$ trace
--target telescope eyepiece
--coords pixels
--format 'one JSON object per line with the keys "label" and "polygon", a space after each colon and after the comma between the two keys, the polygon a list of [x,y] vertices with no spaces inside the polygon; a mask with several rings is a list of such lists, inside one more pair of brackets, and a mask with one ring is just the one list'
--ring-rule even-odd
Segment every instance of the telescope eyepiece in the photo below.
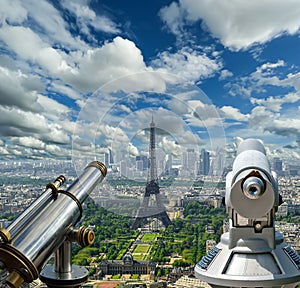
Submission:
{"label": "telescope eyepiece", "polygon": [[261,196],[262,196],[265,191],[265,185],[262,179],[258,177],[250,176],[252,177],[248,177],[243,183],[242,186],[242,190],[245,196],[250,199],[257,199]]}

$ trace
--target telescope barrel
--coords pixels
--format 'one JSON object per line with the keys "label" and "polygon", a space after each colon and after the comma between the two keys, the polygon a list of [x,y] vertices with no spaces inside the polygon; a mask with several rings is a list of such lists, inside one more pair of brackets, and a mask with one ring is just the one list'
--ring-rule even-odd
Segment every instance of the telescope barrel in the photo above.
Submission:
{"label": "telescope barrel", "polygon": [[46,189],[42,195],[38,198],[22,213],[15,220],[7,229],[9,231],[11,239],[15,238],[24,228],[25,225],[27,225],[38,215],[48,202],[53,200],[53,193],[56,193],[59,187],[64,183],[66,179],[63,175],[61,175],[53,182],[55,183],[49,183],[46,187]]}
{"label": "telescope barrel", "polygon": [[[278,207],[279,203],[279,198],[277,181],[277,177],[276,173],[272,171],[263,145],[258,139],[247,139],[242,142],[238,148],[236,157],[233,163],[232,171],[227,174],[226,181],[226,189],[225,202],[227,210],[231,208],[244,218],[257,219],[264,217],[271,211],[273,207]],[[248,208],[253,206],[253,210]]]}
{"label": "telescope barrel", "polygon": [[[102,182],[106,174],[106,168],[101,162],[93,161],[84,170],[82,174],[72,183],[66,191],[58,190],[56,196],[50,201],[45,201],[38,214],[29,213],[35,217],[28,217],[29,223],[24,226],[17,229],[18,231],[10,241],[13,244],[4,244],[0,245],[0,261],[4,263],[6,268],[9,272],[13,271],[6,280],[13,287],[21,286],[17,283],[30,282],[36,278],[47,260],[59,247],[65,240],[71,227],[75,225],[81,217],[82,211],[82,204],[86,199],[98,183]],[[17,224],[11,227],[18,227]],[[22,266],[25,262],[25,267]]]}
{"label": "telescope barrel", "polygon": [[236,180],[237,177],[244,172],[253,170],[257,170],[262,172],[271,180],[272,175],[270,165],[266,155],[266,151],[263,145],[259,140],[253,139],[247,139],[242,142],[239,146],[237,151],[237,155],[233,163],[232,172],[233,170],[233,180]]}

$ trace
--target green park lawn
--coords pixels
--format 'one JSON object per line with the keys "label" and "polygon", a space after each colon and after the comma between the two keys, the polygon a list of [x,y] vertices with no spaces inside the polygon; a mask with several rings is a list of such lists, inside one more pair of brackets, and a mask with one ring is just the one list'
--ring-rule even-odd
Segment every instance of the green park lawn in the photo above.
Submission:
{"label": "green park lawn", "polygon": [[141,241],[146,242],[150,242],[155,241],[157,237],[159,234],[155,233],[151,234],[144,234],[141,240]]}
{"label": "green park lawn", "polygon": [[138,244],[134,251],[132,252],[135,254],[139,254],[137,253],[144,254],[148,253],[148,252],[151,246],[152,245],[147,244]]}

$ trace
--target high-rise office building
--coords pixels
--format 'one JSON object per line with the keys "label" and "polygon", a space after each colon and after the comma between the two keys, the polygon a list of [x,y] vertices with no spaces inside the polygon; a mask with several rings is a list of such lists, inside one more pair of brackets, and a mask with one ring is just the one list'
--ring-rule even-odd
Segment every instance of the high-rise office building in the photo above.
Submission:
{"label": "high-rise office building", "polygon": [[139,165],[142,165],[142,169],[137,169],[140,170],[147,170],[149,165],[149,160],[147,156],[143,155],[138,155],[140,156],[136,156],[136,162],[142,163],[143,164],[138,164],[140,168],[141,166]]}
{"label": "high-rise office building", "polygon": [[273,159],[274,168],[275,172],[279,175],[282,175],[283,173],[283,164],[281,159],[277,157]]}
{"label": "high-rise office building", "polygon": [[109,161],[110,167],[113,163],[114,165],[114,159],[112,150],[109,148],[108,147]]}
{"label": "high-rise office building", "polygon": [[187,166],[188,174],[190,175],[194,175],[195,173],[195,164],[197,159],[196,154],[194,150],[195,149],[187,149]]}
{"label": "high-rise office building", "polygon": [[139,171],[143,171],[143,161],[141,160],[137,160],[136,163],[136,170]]}
{"label": "high-rise office building", "polygon": [[201,150],[200,163],[200,174],[207,175],[209,174],[210,168],[210,153],[204,149]]}
{"label": "high-rise office building", "polygon": [[108,152],[104,154],[104,163],[107,168],[109,167],[110,169],[114,163],[113,153],[111,149],[112,148],[108,148]]}
{"label": "high-rise office building", "polygon": [[127,177],[128,175],[127,176],[128,172],[127,174],[128,170],[127,172],[128,165],[127,167],[127,162],[126,160],[122,160],[120,163],[120,175],[121,173],[120,177],[121,176]]}
{"label": "high-rise office building", "polygon": [[166,175],[171,175],[171,173],[173,162],[172,164],[173,160],[172,154],[168,154],[166,157],[165,172]]}
{"label": "high-rise office building", "polygon": [[104,155],[104,163],[106,167],[109,167],[109,155],[110,154],[106,153]]}

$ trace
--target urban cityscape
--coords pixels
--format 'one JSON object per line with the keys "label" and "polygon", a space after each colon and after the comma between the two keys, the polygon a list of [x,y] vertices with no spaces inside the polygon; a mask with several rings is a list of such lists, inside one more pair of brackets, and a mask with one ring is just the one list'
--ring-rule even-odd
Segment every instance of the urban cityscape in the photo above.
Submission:
{"label": "urban cityscape", "polygon": [[1,0],[0,15],[0,288],[70,288],[142,288],[263,287],[300,288],[300,29],[300,1],[219,1],[165,0],[161,1],[61,0]]}
{"label": "urban cityscape", "polygon": [[[183,255],[176,253],[171,253],[168,262],[158,262],[153,260],[149,250],[155,249],[155,243],[165,228],[162,222],[152,215],[148,215],[152,220],[135,230],[134,241],[123,251],[122,256],[109,257],[107,253],[99,253],[96,263],[85,263],[87,268],[92,271],[85,287],[107,287],[98,285],[102,283],[110,283],[111,287],[211,287],[193,276],[192,266],[182,267],[174,265],[174,261],[182,259]],[[180,160],[173,161],[171,154],[163,157],[156,152],[156,165],[161,198],[168,216],[172,222],[185,217],[185,210],[188,204],[196,202],[212,209],[220,209],[225,192],[225,175],[231,168],[233,158],[224,159],[224,172],[220,174],[223,160],[212,156],[209,151],[203,149],[199,152],[190,149],[183,153]],[[67,183],[71,183],[77,176],[70,161],[44,161],[3,161],[0,166],[1,178],[0,203],[1,227],[7,227],[20,212],[42,193],[44,185],[55,178],[60,174],[64,174],[68,179]],[[99,208],[134,218],[145,196],[145,186],[149,177],[149,156],[137,156],[131,159],[121,160],[115,155],[114,151],[110,150],[101,159],[109,169],[107,178],[96,193],[92,194],[93,203],[97,204]],[[279,192],[283,201],[277,212],[276,231],[282,233],[286,242],[296,251],[300,253],[300,224],[299,220],[300,210],[300,161],[276,158],[270,160],[271,167],[278,175]],[[206,253],[217,243],[218,239],[211,237],[205,241],[205,249],[202,254]],[[212,225],[205,225],[205,234],[214,235],[219,228]],[[225,210],[222,231],[226,231],[227,221]],[[44,287],[39,281],[32,283],[31,287]],[[194,224],[197,219],[186,217],[187,221]],[[148,247],[145,251],[140,247]],[[103,243],[108,242],[104,238]]]}

